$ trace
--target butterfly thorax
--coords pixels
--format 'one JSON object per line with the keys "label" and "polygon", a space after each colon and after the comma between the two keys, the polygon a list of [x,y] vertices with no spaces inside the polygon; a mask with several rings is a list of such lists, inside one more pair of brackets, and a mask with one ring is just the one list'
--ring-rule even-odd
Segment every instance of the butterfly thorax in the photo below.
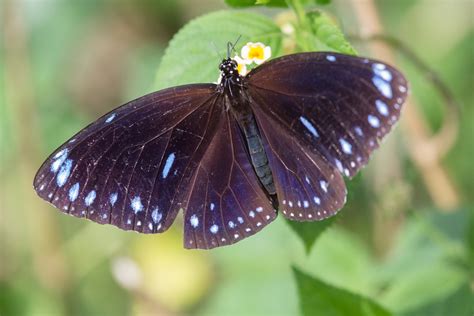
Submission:
{"label": "butterfly thorax", "polygon": [[247,147],[253,167],[261,183],[266,190],[268,194],[273,195],[276,193],[271,170],[268,162],[268,158],[265,152],[257,123],[253,112],[250,105],[250,98],[246,92],[243,77],[239,75],[237,68],[237,64],[234,60],[227,58],[221,63],[219,68],[221,71],[221,79],[219,87],[221,93],[225,94],[227,108],[236,119],[242,132],[245,137]]}
{"label": "butterfly thorax", "polygon": [[228,58],[223,60],[219,66],[220,71],[221,71],[219,83],[219,87],[218,88],[220,92],[230,95],[238,94],[238,90],[242,87],[243,77],[239,75],[237,62],[232,59]]}

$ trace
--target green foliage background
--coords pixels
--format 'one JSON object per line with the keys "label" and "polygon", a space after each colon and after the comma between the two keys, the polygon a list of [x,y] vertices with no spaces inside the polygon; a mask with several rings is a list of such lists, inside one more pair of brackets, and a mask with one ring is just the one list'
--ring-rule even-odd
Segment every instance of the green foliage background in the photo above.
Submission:
{"label": "green foliage background", "polygon": [[[472,315],[474,311],[474,169],[472,165],[472,151],[474,147],[474,4],[469,0],[439,1],[374,1],[375,7],[387,33],[403,41],[431,66],[446,83],[461,104],[458,136],[455,144],[441,163],[459,196],[456,208],[447,210],[439,207],[426,188],[422,169],[410,159],[407,133],[402,124],[392,133],[366,169],[348,184],[349,193],[347,205],[335,218],[318,223],[290,223],[280,218],[258,234],[233,246],[211,251],[187,251],[182,248],[182,224],[180,220],[164,235],[143,236],[65,216],[36,197],[31,185],[34,173],[46,156],[67,138],[96,117],[129,100],[157,89],[184,83],[217,81],[217,66],[225,51],[227,42],[242,36],[240,45],[250,41],[261,41],[272,47],[273,57],[299,51],[325,50],[372,56],[367,42],[346,39],[357,33],[359,26],[353,1],[273,0],[253,1],[246,0],[164,1],[91,0],[87,1],[35,0],[5,0],[0,3],[3,24],[0,51],[0,184],[0,315],[407,315]],[[412,96],[429,128],[435,131],[441,127],[446,110],[437,92],[410,61],[394,48],[397,66],[406,73],[411,84]]]}

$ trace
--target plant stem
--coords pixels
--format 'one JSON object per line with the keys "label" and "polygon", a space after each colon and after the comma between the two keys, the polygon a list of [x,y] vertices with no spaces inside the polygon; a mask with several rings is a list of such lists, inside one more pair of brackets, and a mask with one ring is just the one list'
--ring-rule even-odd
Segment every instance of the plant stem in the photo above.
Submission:
{"label": "plant stem", "polygon": [[290,8],[292,8],[295,13],[298,22],[295,29],[296,39],[297,43],[303,51],[311,51],[311,45],[308,39],[308,36],[311,32],[307,18],[306,13],[302,4],[300,0],[287,0],[287,3]]}
{"label": "plant stem", "polygon": [[297,17],[298,21],[300,25],[305,25],[306,23],[306,17],[303,5],[301,4],[300,0],[287,0],[288,5],[293,9]]}

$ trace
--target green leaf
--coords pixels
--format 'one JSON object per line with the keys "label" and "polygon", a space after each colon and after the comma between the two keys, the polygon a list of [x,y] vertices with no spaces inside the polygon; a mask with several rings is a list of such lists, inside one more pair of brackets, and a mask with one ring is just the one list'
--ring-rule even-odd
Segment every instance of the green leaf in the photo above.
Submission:
{"label": "green leaf", "polygon": [[417,309],[437,301],[455,292],[465,281],[468,277],[468,272],[464,263],[466,254],[463,245],[466,228],[467,216],[461,212],[450,214],[442,214],[434,210],[427,212],[417,210],[416,215],[408,218],[403,228],[399,233],[397,242],[379,275],[381,285],[385,283],[384,290],[379,297],[381,301],[395,312],[402,313]]}
{"label": "green leaf", "polygon": [[384,315],[391,315],[391,313],[374,301],[370,299],[333,286],[325,283],[320,280],[306,274],[294,267],[293,270],[297,285],[299,294],[300,304],[302,315],[307,316],[322,315],[337,316],[352,315],[350,316],[367,315],[373,316]]}
{"label": "green leaf", "polygon": [[219,11],[198,18],[188,23],[174,36],[164,54],[156,76],[155,88],[160,89],[181,84],[194,83],[214,82],[218,80],[219,72],[218,67],[221,60],[227,53],[227,42],[234,41],[241,36],[235,51],[240,52],[240,48],[248,42],[261,42],[272,47],[272,57],[281,54],[281,45],[282,35],[279,28],[268,18],[258,14],[242,12]]}
{"label": "green leaf", "polygon": [[467,316],[472,316],[474,313],[474,294],[470,288],[469,284],[464,284],[460,288],[450,295],[442,299],[412,311],[401,314],[404,316],[442,316],[446,315]]}
{"label": "green leaf", "polygon": [[468,251],[469,257],[470,268],[474,271],[474,214],[471,210],[469,217],[469,223],[467,231],[466,239],[466,243]]}
{"label": "green leaf", "polygon": [[437,300],[442,297],[456,290],[467,278],[465,272],[455,266],[442,262],[437,262],[433,260],[433,263],[427,262],[424,267],[418,266],[417,268],[407,272],[402,272],[399,276],[394,279],[384,293],[382,298],[384,303],[398,312],[407,311]]}
{"label": "green leaf", "polygon": [[356,51],[345,38],[343,34],[332,18],[328,14],[318,11],[314,12],[311,12],[307,14],[313,36],[313,43],[314,50],[321,51],[333,51],[353,55],[357,55]]}
{"label": "green leaf", "polygon": [[286,0],[225,0],[225,1],[229,6],[236,7],[249,7],[257,5],[264,5],[274,7],[287,7],[287,3]]}
{"label": "green leaf", "polygon": [[316,240],[320,235],[328,227],[336,220],[336,216],[331,217],[322,221],[308,222],[300,222],[287,220],[288,224],[292,228],[302,241],[305,247],[306,253],[309,254]]}
{"label": "green leaf", "polygon": [[330,4],[331,0],[315,0],[315,2],[319,5],[326,5]]}

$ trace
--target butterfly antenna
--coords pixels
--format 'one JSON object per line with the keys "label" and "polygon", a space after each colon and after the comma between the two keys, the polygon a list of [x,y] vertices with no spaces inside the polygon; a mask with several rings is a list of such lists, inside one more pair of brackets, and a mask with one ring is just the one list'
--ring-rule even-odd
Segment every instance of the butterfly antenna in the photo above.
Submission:
{"label": "butterfly antenna", "polygon": [[233,43],[232,47],[232,51],[235,51],[235,47],[239,41],[241,39],[242,35],[239,35],[235,42]]}
{"label": "butterfly antenna", "polygon": [[231,54],[234,50],[235,52],[235,47],[240,39],[241,39],[242,35],[239,35],[239,36],[234,43],[230,42],[227,43],[227,56],[229,59]]}
{"label": "butterfly antenna", "polygon": [[211,41],[211,43],[213,46],[215,50],[216,55],[220,57],[222,58],[220,59],[224,59],[224,58],[219,52],[219,50],[217,46],[214,41]]}
{"label": "butterfly antenna", "polygon": [[232,49],[232,42],[228,42],[227,45],[227,58],[230,58],[233,47]]}

